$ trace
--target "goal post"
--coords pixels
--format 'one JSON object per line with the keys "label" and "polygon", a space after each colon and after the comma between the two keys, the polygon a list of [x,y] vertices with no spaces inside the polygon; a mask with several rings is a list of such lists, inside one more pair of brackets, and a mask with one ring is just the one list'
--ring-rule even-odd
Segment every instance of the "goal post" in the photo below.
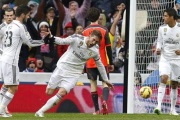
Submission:
{"label": "goal post", "polygon": [[[153,109],[157,106],[157,97],[158,85],[160,81],[159,73],[158,68],[158,64],[159,56],[156,56],[155,50],[157,37],[158,33],[157,34],[158,29],[163,23],[163,13],[165,9],[170,8],[174,8],[175,2],[175,0],[129,0],[130,2],[130,11],[129,22],[125,20],[123,20],[127,17],[123,17],[122,30],[121,36],[124,37],[126,33],[122,33],[124,32],[126,27],[125,22],[126,21],[126,24],[129,23],[129,49],[128,70],[128,86],[124,86],[124,87],[128,87],[127,98],[127,112],[128,114],[139,113],[153,113]],[[168,113],[170,109],[170,87],[168,84],[166,88],[166,93],[163,100],[162,107],[162,113]],[[140,96],[139,91],[139,89],[143,86],[148,86],[152,88],[153,94],[151,98],[145,99]],[[178,103],[180,103],[180,100],[177,100]],[[128,14],[123,14],[126,15]]]}
{"label": "goal post", "polygon": [[[129,28],[129,54],[128,59],[129,57],[128,66],[128,96],[127,94],[128,99],[126,100],[128,100],[127,107],[127,113],[131,114],[134,113],[134,104],[133,97],[134,91],[133,93],[134,89],[134,70],[133,72],[135,65],[134,63],[135,59],[135,29],[136,25],[135,27],[136,19],[135,20],[136,16],[136,0],[130,0],[130,18],[129,25],[130,23]],[[133,20],[135,21],[132,21]]]}

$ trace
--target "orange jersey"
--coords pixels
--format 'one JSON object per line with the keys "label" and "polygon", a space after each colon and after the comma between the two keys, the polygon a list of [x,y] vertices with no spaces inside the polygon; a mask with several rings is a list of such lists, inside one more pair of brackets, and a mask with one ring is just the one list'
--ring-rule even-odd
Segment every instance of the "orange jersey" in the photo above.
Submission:
{"label": "orange jersey", "polygon": [[[111,45],[108,32],[107,28],[104,27],[98,24],[91,24],[85,28],[82,32],[83,35],[85,36],[89,36],[93,30],[98,30],[100,31],[102,35],[102,39],[100,44],[100,48],[99,48],[101,60],[105,67],[106,66],[108,65],[106,55],[106,46],[111,46]],[[88,60],[86,64],[87,64],[87,68],[95,68],[97,67],[93,59],[94,58],[92,58]]]}

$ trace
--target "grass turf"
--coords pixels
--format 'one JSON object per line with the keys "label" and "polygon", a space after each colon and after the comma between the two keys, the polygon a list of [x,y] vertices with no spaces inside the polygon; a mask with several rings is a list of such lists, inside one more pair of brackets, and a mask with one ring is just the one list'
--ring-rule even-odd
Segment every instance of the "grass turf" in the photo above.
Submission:
{"label": "grass turf", "polygon": [[38,120],[42,119],[47,120],[180,120],[180,115],[178,116],[173,116],[166,114],[159,115],[153,114],[118,114],[100,115],[85,114],[79,113],[47,113],[45,114],[45,118],[38,118],[34,116],[34,113],[12,113],[13,117],[11,118],[0,118],[0,120],[6,119],[7,120]]}

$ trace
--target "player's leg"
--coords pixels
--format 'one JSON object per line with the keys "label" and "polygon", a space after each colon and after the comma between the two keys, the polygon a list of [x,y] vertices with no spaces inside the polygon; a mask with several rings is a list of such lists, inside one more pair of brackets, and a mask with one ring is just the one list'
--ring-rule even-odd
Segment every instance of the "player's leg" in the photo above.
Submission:
{"label": "player's leg", "polygon": [[0,112],[2,116],[3,117],[7,115],[10,117],[13,115],[11,115],[6,112],[8,110],[6,109],[9,104],[12,100],[14,96],[18,89],[19,81],[19,68],[13,65],[8,64],[1,62],[1,66],[4,70],[2,72],[2,77],[4,81],[5,86],[8,86],[8,90],[5,94],[0,105]]}
{"label": "player's leg", "polygon": [[8,86],[7,86],[3,84],[0,91],[0,104],[5,94],[8,90]]}
{"label": "player's leg", "polygon": [[158,106],[154,109],[154,113],[158,114],[159,116],[161,113],[161,105],[165,94],[166,86],[167,81],[169,76],[167,75],[170,75],[171,71],[171,67],[169,62],[165,59],[161,57],[161,59],[159,63],[159,71],[161,80],[158,90],[158,96],[157,100],[158,102]]}
{"label": "player's leg", "polygon": [[[59,84],[61,79],[59,75],[60,71],[58,68],[56,68],[53,73],[47,86],[46,90],[46,94],[48,95],[52,95],[56,89],[58,85]],[[52,102],[53,104],[55,100],[56,101],[58,98],[59,97],[57,93],[56,95],[49,99],[43,107],[38,110],[35,114],[36,117],[44,117],[44,112],[51,108],[52,106]]]}
{"label": "player's leg", "polygon": [[[55,70],[55,71],[51,77],[51,78],[47,87],[47,90],[47,92],[51,93],[49,92],[51,91],[48,91],[49,90],[53,90],[51,92],[54,92],[54,91],[57,87],[61,87],[60,88],[57,94],[48,100],[44,106],[39,110],[35,113],[35,116],[40,117],[44,117],[44,112],[45,112],[57,104],[65,95],[69,93],[72,88],[74,88],[75,85],[78,80],[77,78],[64,76],[62,73],[62,70],[58,69],[59,70]],[[48,89],[49,88],[51,89]]]}
{"label": "player's leg", "polygon": [[100,114],[98,101],[98,97],[97,86],[97,80],[90,80],[91,88],[91,95],[95,109],[95,112],[94,110],[93,115]]}
{"label": "player's leg", "polygon": [[93,115],[100,114],[98,100],[97,84],[97,77],[98,73],[97,68],[87,68],[87,76],[90,81],[91,89],[91,95],[95,109],[95,112],[94,110]]}
{"label": "player's leg", "polygon": [[178,91],[177,93],[178,81],[171,81],[171,90],[170,94],[171,102],[171,110],[170,115],[180,115],[176,112],[175,108],[175,104],[176,106]]}
{"label": "player's leg", "polygon": [[180,115],[176,112],[175,108],[175,104],[176,106],[178,92],[177,89],[178,85],[178,81],[180,81],[180,75],[179,70],[180,72],[180,66],[179,68],[180,61],[178,60],[172,60],[171,63],[172,70],[171,75],[171,90],[170,94],[171,102],[171,110],[170,115]]}
{"label": "player's leg", "polygon": [[57,104],[67,93],[65,88],[60,88],[57,94],[49,99],[44,106],[37,111],[35,115],[37,117],[44,117],[44,112],[45,112]]}
{"label": "player's leg", "polygon": [[[104,82],[102,82],[103,88],[103,97],[102,110],[103,115],[107,115],[108,114],[108,110],[107,101],[109,97],[109,89],[106,83]],[[99,75],[99,80],[102,81],[103,81],[103,80],[100,74]],[[109,74],[107,70],[107,69],[106,67],[106,72],[109,80]]]}

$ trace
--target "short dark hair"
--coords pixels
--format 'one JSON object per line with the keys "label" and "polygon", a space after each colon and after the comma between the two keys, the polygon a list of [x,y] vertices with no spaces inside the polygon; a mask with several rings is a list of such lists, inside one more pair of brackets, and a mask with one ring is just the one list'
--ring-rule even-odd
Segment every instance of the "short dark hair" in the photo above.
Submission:
{"label": "short dark hair", "polygon": [[31,10],[31,8],[25,5],[21,5],[17,7],[19,8],[16,9],[16,17],[20,17],[22,15],[20,14],[25,14],[25,15],[29,13]]}
{"label": "short dark hair", "polygon": [[175,21],[178,17],[176,10],[172,8],[166,8],[168,9],[164,10],[164,14],[165,12],[171,17],[172,15]]}
{"label": "short dark hair", "polygon": [[13,14],[15,14],[15,10],[11,8],[7,8],[6,10],[5,8],[5,12],[9,12],[13,11]]}
{"label": "short dark hair", "polygon": [[100,14],[100,10],[96,8],[92,7],[87,11],[87,19],[91,22],[96,22],[99,18]]}
{"label": "short dark hair", "polygon": [[102,37],[102,35],[100,31],[98,30],[93,30],[91,34],[89,35],[92,36],[97,36],[99,39],[99,43],[101,41]]}

